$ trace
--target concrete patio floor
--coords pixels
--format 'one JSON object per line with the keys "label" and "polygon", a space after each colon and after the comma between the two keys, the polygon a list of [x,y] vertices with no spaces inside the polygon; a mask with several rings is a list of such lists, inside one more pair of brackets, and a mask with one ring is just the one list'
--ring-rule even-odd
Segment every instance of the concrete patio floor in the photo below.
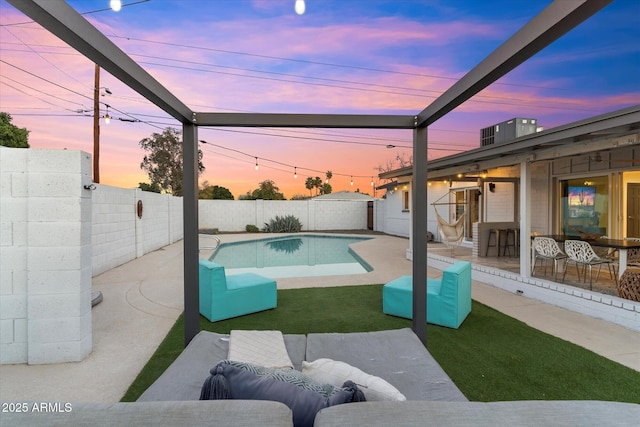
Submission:
{"label": "concrete patio floor", "polygon": [[[48,365],[0,365],[0,401],[76,402],[118,402],[158,346],[183,309],[182,242],[178,242],[113,269],[93,278],[93,290],[102,292],[104,300],[93,308],[93,351],[83,362]],[[522,321],[533,327],[584,347],[612,360],[640,371],[640,333],[610,323],[534,300],[474,281],[471,292],[474,299]],[[385,283],[399,276],[411,273],[412,262],[405,260],[408,239],[382,235],[371,235],[372,239],[354,244],[353,249],[375,269],[365,274],[303,278],[278,279],[279,289]],[[256,239],[256,235],[238,234],[218,235],[222,242]],[[431,277],[439,276],[442,272],[430,267],[427,274]],[[430,245],[430,250],[442,250],[441,246]]]}

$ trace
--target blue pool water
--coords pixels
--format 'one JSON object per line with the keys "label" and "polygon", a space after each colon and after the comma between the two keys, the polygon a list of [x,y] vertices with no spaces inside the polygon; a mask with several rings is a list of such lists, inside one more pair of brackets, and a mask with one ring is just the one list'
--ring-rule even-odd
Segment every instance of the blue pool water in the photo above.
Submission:
{"label": "blue pool water", "polygon": [[224,266],[227,273],[234,274],[251,272],[272,278],[299,277],[356,274],[365,273],[373,269],[349,248],[350,244],[369,239],[354,237],[302,235],[291,235],[283,237],[221,244],[211,257],[210,260]]}

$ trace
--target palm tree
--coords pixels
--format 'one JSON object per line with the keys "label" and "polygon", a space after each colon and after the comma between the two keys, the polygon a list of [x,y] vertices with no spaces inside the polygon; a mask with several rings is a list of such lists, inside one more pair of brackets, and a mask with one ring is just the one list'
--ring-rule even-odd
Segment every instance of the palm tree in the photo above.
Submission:
{"label": "palm tree", "polygon": [[310,192],[310,198],[312,195],[311,190],[313,189],[315,185],[315,181],[312,177],[308,177],[305,182],[305,186]]}
{"label": "palm tree", "polygon": [[316,197],[318,194],[318,192],[323,183],[322,179],[319,177],[317,175],[313,181],[313,185],[316,189]]}

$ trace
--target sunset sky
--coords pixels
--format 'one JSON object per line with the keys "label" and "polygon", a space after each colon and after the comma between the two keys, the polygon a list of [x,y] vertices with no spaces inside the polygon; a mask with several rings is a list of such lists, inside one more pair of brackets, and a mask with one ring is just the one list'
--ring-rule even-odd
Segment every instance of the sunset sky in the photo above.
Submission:
{"label": "sunset sky", "polygon": [[[515,0],[388,0],[306,0],[306,12],[301,17],[294,12],[294,0],[124,0],[121,12],[109,10],[109,0],[71,0],[67,2],[194,111],[225,112],[385,114],[417,114],[549,4],[545,1]],[[429,160],[479,147],[479,129],[516,117],[535,118],[546,129],[640,103],[640,0],[618,0],[430,127]],[[345,190],[373,193],[370,182],[377,179],[378,167],[398,166],[397,157],[410,160],[412,131],[231,128],[199,128],[206,170],[200,180],[228,188],[236,198],[256,188],[261,181],[272,179],[287,198],[310,192],[304,187],[307,176],[322,176],[331,169],[333,192]],[[0,0],[0,111],[12,114],[14,125],[28,128],[31,148],[78,149],[92,154],[94,64],[7,3]],[[102,89],[100,116],[108,112],[112,119],[108,125],[101,121],[100,183],[129,188],[149,180],[140,166],[144,154],[138,142],[169,127],[180,129],[182,125],[103,70],[99,86],[109,88],[111,96]]]}

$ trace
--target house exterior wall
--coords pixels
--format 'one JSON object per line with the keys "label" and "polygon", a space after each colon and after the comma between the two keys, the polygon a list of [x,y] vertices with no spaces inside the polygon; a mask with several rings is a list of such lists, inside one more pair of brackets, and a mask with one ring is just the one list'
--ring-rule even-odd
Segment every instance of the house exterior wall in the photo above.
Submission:
{"label": "house exterior wall", "polygon": [[[403,237],[409,237],[410,233],[410,211],[402,209],[403,199],[402,191],[388,192],[385,200],[377,202],[379,207],[376,210],[376,222],[377,226],[376,230],[384,232],[388,234]],[[409,184],[407,189],[410,189]]]}
{"label": "house exterior wall", "polygon": [[19,363],[37,364],[82,361],[92,351],[91,306],[91,193],[83,187],[91,183],[91,163],[89,155],[80,151],[20,149],[0,147],[0,201],[2,208],[0,215],[0,364]]}

